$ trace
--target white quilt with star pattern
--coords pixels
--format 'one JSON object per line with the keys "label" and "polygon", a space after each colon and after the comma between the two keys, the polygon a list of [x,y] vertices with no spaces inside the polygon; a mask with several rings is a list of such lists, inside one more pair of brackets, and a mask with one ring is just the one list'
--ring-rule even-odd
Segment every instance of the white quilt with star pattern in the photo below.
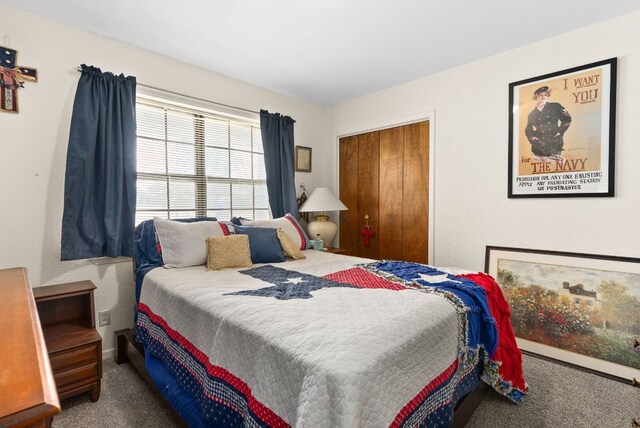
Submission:
{"label": "white quilt with star pattern", "polygon": [[[142,288],[140,302],[202,353],[212,366],[222,368],[246,384],[254,398],[289,425],[300,427],[389,427],[404,406],[457,360],[459,339],[458,316],[455,307],[442,296],[407,288],[402,290],[315,286],[308,289],[311,298],[287,298],[288,284],[305,288],[306,275],[322,276],[351,268],[369,260],[308,250],[306,259],[275,264],[280,275],[277,286],[263,279],[240,273],[247,268],[206,271],[204,266],[176,269],[157,268],[147,273]],[[269,288],[285,287],[284,294],[260,295],[251,292]]]}

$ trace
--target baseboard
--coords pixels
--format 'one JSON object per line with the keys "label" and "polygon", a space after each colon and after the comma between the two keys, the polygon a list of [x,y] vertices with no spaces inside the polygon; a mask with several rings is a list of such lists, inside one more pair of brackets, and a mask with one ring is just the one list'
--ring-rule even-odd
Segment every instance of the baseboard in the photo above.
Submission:
{"label": "baseboard", "polygon": [[115,348],[109,348],[111,349],[103,350],[102,355],[102,360],[113,359],[115,354]]}

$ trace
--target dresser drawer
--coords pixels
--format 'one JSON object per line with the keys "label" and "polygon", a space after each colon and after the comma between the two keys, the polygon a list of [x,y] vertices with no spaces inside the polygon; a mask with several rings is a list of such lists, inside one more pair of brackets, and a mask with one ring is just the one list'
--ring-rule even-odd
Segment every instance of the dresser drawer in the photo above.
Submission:
{"label": "dresser drawer", "polygon": [[97,362],[99,357],[99,343],[94,343],[88,345],[80,346],[62,351],[57,352],[50,354],[50,361],[54,373],[64,371],[76,367],[82,366],[92,362]]}
{"label": "dresser drawer", "polygon": [[86,365],[58,372],[54,372],[54,378],[59,391],[68,385],[80,382],[94,380],[99,377],[99,369],[97,361]]}

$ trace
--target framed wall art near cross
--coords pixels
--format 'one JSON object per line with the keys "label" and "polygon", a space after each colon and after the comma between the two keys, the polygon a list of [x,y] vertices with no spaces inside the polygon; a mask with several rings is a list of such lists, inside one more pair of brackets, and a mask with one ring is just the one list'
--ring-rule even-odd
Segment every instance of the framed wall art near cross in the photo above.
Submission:
{"label": "framed wall art near cross", "polygon": [[534,197],[603,196],[614,197],[614,188],[616,80],[617,58],[605,60],[515,82],[509,85],[509,133],[508,198]]}
{"label": "framed wall art near cross", "polygon": [[640,259],[634,258],[526,249],[487,246],[485,258],[485,272],[493,276],[500,285],[511,309],[511,320],[519,347],[524,351],[579,367],[618,380],[630,382],[634,379],[640,380],[640,347],[637,340],[640,335]]}
{"label": "framed wall art near cross", "polygon": [[312,164],[312,148],[308,147],[299,146],[295,146],[295,170],[301,172],[311,172]]}

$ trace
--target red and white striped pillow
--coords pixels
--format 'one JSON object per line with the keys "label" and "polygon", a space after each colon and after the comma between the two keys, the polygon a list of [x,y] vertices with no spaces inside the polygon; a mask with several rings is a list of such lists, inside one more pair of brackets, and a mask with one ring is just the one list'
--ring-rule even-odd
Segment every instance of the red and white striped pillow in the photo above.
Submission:
{"label": "red and white striped pillow", "polygon": [[302,250],[308,249],[312,247],[310,240],[294,216],[288,213],[284,216],[276,219],[250,221],[245,219],[240,219],[242,226],[255,226],[272,228],[277,229],[281,229],[289,236],[296,246]]}

